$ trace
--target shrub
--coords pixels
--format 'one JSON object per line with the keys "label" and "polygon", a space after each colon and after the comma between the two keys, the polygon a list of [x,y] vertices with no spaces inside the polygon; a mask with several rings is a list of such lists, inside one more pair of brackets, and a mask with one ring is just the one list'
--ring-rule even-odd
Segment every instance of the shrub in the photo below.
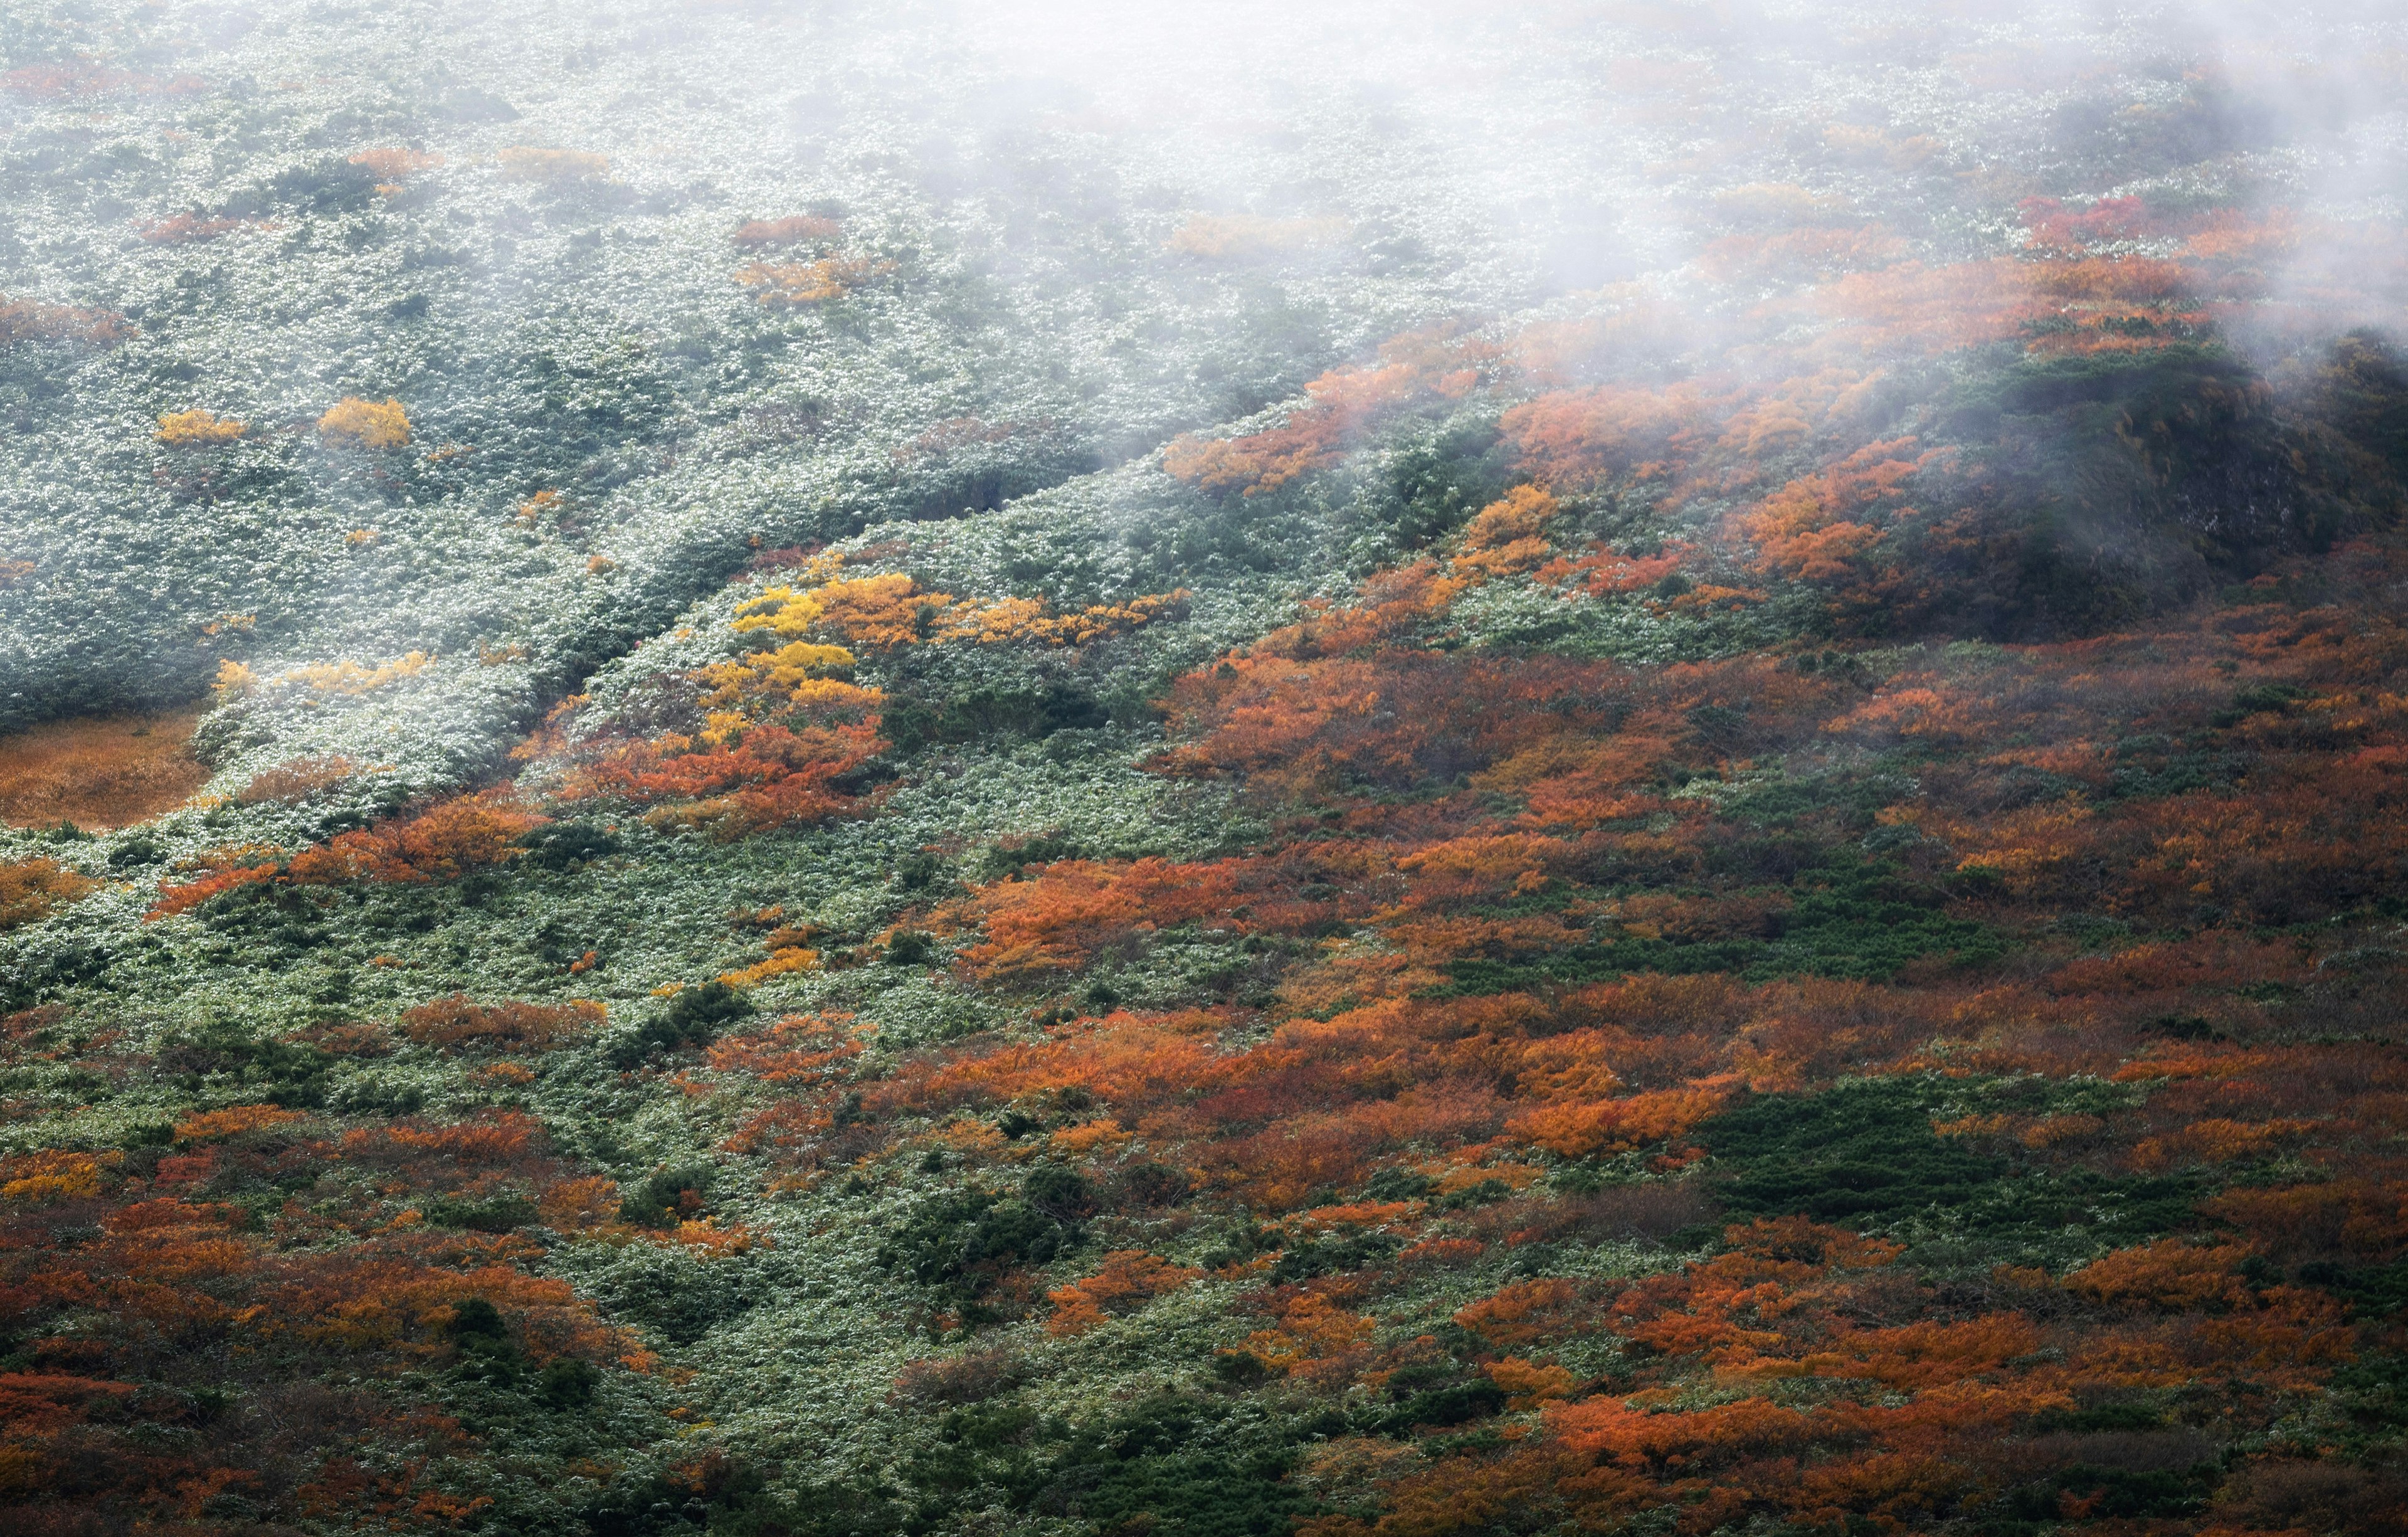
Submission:
{"label": "shrub", "polygon": [[756,1304],[744,1267],[737,1261],[704,1256],[679,1244],[627,1243],[615,1262],[594,1276],[591,1288],[596,1300],[615,1315],[639,1324],[675,1344],[690,1344],[740,1318]]}
{"label": "shrub", "polygon": [[1118,1187],[1122,1199],[1130,1204],[1142,1208],[1174,1207],[1182,1204],[1193,1193],[1193,1183],[1185,1172],[1157,1163],[1142,1162],[1125,1168],[1119,1175]]}
{"label": "shrub", "polygon": [[1269,218],[1246,214],[1222,215],[1195,214],[1187,219],[1169,237],[1168,248],[1182,254],[1212,260],[1250,261],[1338,244],[1345,239],[1350,230],[1345,221],[1335,218]]}
{"label": "shrub", "polygon": [[721,1026],[747,1017],[752,1011],[740,993],[724,984],[714,981],[681,990],[670,998],[665,1016],[666,1023],[682,1038],[700,1043],[715,1034]]}
{"label": "shrub", "polygon": [[893,270],[894,264],[864,258],[834,256],[803,263],[753,263],[736,273],[737,282],[757,290],[760,302],[796,305],[815,304],[840,297],[866,281]]}
{"label": "shrub", "polygon": [[0,933],[42,920],[63,906],[70,905],[97,888],[100,883],[43,857],[0,864]]}
{"label": "shrub", "polygon": [[506,1194],[477,1199],[438,1197],[425,1202],[422,1211],[425,1221],[433,1227],[492,1233],[506,1233],[535,1223],[539,1216],[536,1204],[523,1196]]}
{"label": "shrub", "polygon": [[534,1396],[536,1402],[546,1409],[564,1412],[583,1409],[592,1403],[601,1378],[600,1372],[588,1362],[573,1357],[557,1357],[545,1363],[538,1377]]}
{"label": "shrub", "polygon": [[723,981],[717,980],[680,989],[657,1013],[629,1036],[620,1039],[613,1051],[613,1058],[621,1067],[633,1068],[655,1053],[706,1044],[715,1037],[722,1027],[750,1015],[754,1011],[741,991]]}
{"label": "shrub", "polygon": [[210,240],[246,226],[246,220],[226,218],[209,218],[192,212],[185,212],[144,225],[139,232],[142,239],[150,244],[170,245]]}
{"label": "shrub", "polygon": [[247,430],[246,423],[227,416],[222,418],[207,409],[195,409],[164,414],[158,418],[157,441],[170,449],[194,449],[217,446],[241,439]]}
{"label": "shrub", "polygon": [[6,352],[21,341],[33,340],[75,342],[104,347],[116,345],[136,334],[122,316],[108,311],[10,299],[0,294],[0,352]]}
{"label": "shrub", "polygon": [[366,766],[337,754],[291,759],[255,774],[235,796],[237,805],[255,805],[263,803],[296,804],[347,780]]}
{"label": "shrub", "polygon": [[1105,1255],[1100,1271],[1066,1287],[1053,1289],[1046,1294],[1054,1310],[1045,1325],[1049,1335],[1070,1338],[1100,1326],[1108,1315],[1136,1312],[1156,1298],[1177,1290],[1203,1273],[1200,1270],[1174,1265],[1141,1250],[1122,1250]]}
{"label": "shrub", "polygon": [[689,1164],[658,1171],[623,1198],[619,1210],[620,1220],[644,1227],[664,1228],[696,1217],[705,1210],[708,1193],[717,1175],[710,1165]]}
{"label": "shrub", "polygon": [[415,1042],[449,1051],[482,1048],[510,1052],[543,1051],[589,1032],[606,1017],[603,1004],[580,999],[561,1007],[516,1001],[489,1004],[475,1003],[460,994],[417,1005],[401,1014],[401,1029]]}
{"label": "shrub", "polygon": [[531,868],[554,871],[566,870],[621,851],[624,845],[612,830],[588,821],[563,821],[543,825],[520,837],[517,844],[523,852],[520,862]]}
{"label": "shrub", "polygon": [[511,146],[501,151],[497,157],[506,180],[560,184],[576,182],[606,174],[610,165],[608,156],[581,151]]}
{"label": "shrub", "polygon": [[208,779],[208,768],[189,752],[196,713],[92,718],[49,722],[0,739],[0,820],[22,825],[70,821],[87,826],[122,827],[179,805]]}
{"label": "shrub", "polygon": [[841,234],[841,226],[836,220],[812,216],[791,216],[771,221],[749,220],[731,237],[736,244],[753,249],[837,239]]}
{"label": "shrub", "polygon": [[249,1104],[191,1113],[173,1128],[176,1140],[186,1142],[213,1142],[281,1128],[308,1119],[303,1113],[270,1104]]}
{"label": "shrub", "polygon": [[1933,1133],[1925,1093],[1912,1082],[1882,1081],[1802,1096],[1751,1096],[1700,1127],[1697,1134],[1710,1149],[1744,1171],[1722,1185],[1721,1196],[1735,1212],[1773,1215],[1801,1213],[1819,1220],[1877,1221],[1932,1204],[1960,1205],[2005,1172],[2003,1164]]}
{"label": "shrub", "polygon": [[263,214],[272,208],[296,209],[304,212],[333,213],[362,210],[375,203],[378,181],[376,174],[366,166],[329,157],[282,170],[262,188],[236,196],[228,204],[229,211],[248,215]]}
{"label": "shrub", "polygon": [[389,147],[367,150],[348,157],[350,164],[365,167],[380,180],[379,191],[394,190],[393,185],[418,172],[441,166],[444,163],[444,156],[399,147]]}
{"label": "shrub", "polygon": [[347,396],[321,416],[317,425],[322,440],[331,447],[363,450],[387,450],[406,446],[410,440],[410,423],[400,402],[390,397],[380,405],[360,397]]}
{"label": "shrub", "polygon": [[971,1351],[958,1357],[938,1357],[913,1362],[896,1375],[890,1396],[895,1401],[917,1407],[976,1404],[1018,1386],[1029,1376],[1026,1360],[1015,1354],[999,1349]]}
{"label": "shrub", "polygon": [[1043,1264],[1076,1246],[1081,1237],[1079,1219],[1090,1209],[1084,1181],[1068,1170],[1048,1164],[1031,1171],[1020,1199],[1010,1199],[982,1189],[955,1192],[927,1203],[878,1253],[881,1265],[927,1286],[947,1290],[967,1300],[987,1292],[1005,1271],[1025,1264]]}
{"label": "shrub", "polygon": [[307,850],[293,859],[288,873],[295,884],[338,884],[352,882],[415,883],[452,880],[506,863],[519,855],[518,840],[545,819],[482,797],[463,797],[436,805],[419,815],[371,828],[342,833],[322,847]]}

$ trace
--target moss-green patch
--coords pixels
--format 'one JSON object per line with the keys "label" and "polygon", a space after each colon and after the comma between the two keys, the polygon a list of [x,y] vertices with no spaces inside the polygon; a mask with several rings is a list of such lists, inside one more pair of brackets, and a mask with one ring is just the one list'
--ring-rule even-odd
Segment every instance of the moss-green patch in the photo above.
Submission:
{"label": "moss-green patch", "polygon": [[[2197,1226],[2198,1183],[2185,1178],[2114,1176],[2079,1166],[2045,1169],[1934,1132],[1933,1122],[2004,1107],[2064,1113],[2084,1113],[2057,1103],[2053,1085],[2039,1101],[2021,1080],[1987,1085],[1946,1078],[1914,1076],[1856,1081],[1817,1093],[1752,1095],[1702,1125],[1696,1136],[1717,1159],[1717,1193],[1734,1215],[1803,1215],[1846,1227],[1900,1235],[1940,1264],[2044,1263],[2062,1267],[2104,1249]],[[2095,1102],[2117,1092],[2114,1085],[2073,1085]]]}

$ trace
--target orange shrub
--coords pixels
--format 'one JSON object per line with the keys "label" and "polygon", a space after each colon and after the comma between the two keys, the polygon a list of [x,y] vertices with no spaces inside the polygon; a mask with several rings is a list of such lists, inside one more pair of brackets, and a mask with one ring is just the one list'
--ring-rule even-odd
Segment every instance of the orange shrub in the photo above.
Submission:
{"label": "orange shrub", "polygon": [[1522,1112],[1507,1122],[1508,1132],[1565,1157],[1584,1157],[1601,1151],[1617,1151],[1675,1138],[1713,1113],[1729,1096],[1729,1088],[1703,1087],[1642,1093],[1619,1099],[1551,1105]]}
{"label": "orange shrub", "polygon": [[514,810],[499,797],[470,797],[446,801],[406,820],[340,834],[328,843],[295,855],[289,868],[290,880],[304,884],[368,881],[413,883],[449,880],[505,863],[517,855],[516,839],[547,822],[541,815]]}
{"label": "orange shrub", "polygon": [[[408,177],[422,171],[440,167],[444,163],[444,157],[402,147],[386,147],[367,150],[350,156],[350,163],[365,166],[378,177],[381,182],[389,184],[399,183]],[[391,185],[380,187],[380,191],[398,190]]]}
{"label": "orange shrub", "polygon": [[1181,1267],[1141,1251],[1114,1251],[1105,1255],[1098,1272],[1046,1294],[1055,1309],[1046,1323],[1047,1332],[1057,1337],[1076,1336],[1099,1326],[1108,1314],[1138,1310],[1157,1297],[1175,1291],[1203,1273],[1200,1270]]}
{"label": "orange shrub", "polygon": [[836,1081],[863,1051],[866,1029],[854,1029],[852,1013],[838,1011],[813,1015],[791,1015],[779,1020],[767,1029],[721,1038],[707,1048],[706,1060],[715,1071],[744,1074],[765,1082],[803,1087]]}
{"label": "orange shrub", "polygon": [[1551,393],[1510,409],[1498,424],[1526,468],[1551,482],[1570,486],[1624,476],[1648,481],[1679,469],[1700,449],[1720,403],[1685,385],[1663,390],[1601,385],[1589,390]]}
{"label": "orange shrub", "polygon": [[116,345],[136,334],[122,316],[108,311],[10,299],[0,294],[0,352],[24,340],[71,341],[105,347]]}
{"label": "orange shrub", "polygon": [[762,303],[815,304],[840,297],[864,283],[894,270],[894,263],[866,258],[833,256],[802,263],[753,263],[736,273],[738,283],[761,291],[755,295]]}
{"label": "orange shrub", "polygon": [[2248,1251],[2238,1245],[2200,1246],[2174,1238],[2139,1248],[2120,1250],[2093,1261],[2067,1277],[2067,1289],[2097,1300],[2141,1303],[2172,1311],[2187,1310],[2210,1303],[2229,1305],[2243,1299],[2247,1291],[2237,1271]]}
{"label": "orange shrub", "polygon": [[1793,481],[1734,519],[1735,528],[1755,546],[1762,569],[1799,580],[1828,583],[1845,581],[1857,574],[1859,559],[1885,536],[1887,519],[1911,515],[1913,510],[1895,506],[1911,478],[1948,455],[1939,449],[1906,458],[1916,444],[1912,438],[1865,445],[1823,473]]}
{"label": "orange shrub", "polygon": [[186,212],[142,225],[139,230],[140,237],[151,244],[170,245],[210,240],[246,226],[250,221],[223,218],[205,218],[199,214]]}
{"label": "orange shrub", "polygon": [[1245,1342],[1245,1349],[1263,1363],[1310,1380],[1343,1380],[1376,1331],[1376,1320],[1354,1313],[1339,1300],[1322,1293],[1306,1292],[1275,1302],[1277,1323],[1273,1328],[1251,1332]]}
{"label": "orange shrub", "polygon": [[825,724],[802,724],[799,731],[768,725],[744,726],[735,744],[696,750],[693,740],[674,737],[617,746],[571,769],[557,795],[564,801],[606,797],[662,808],[648,817],[658,825],[695,826],[727,839],[780,826],[809,825],[856,808],[862,800],[835,787],[832,782],[868,760],[886,746],[878,734],[877,692],[828,684],[845,692],[824,698],[816,693],[805,711],[824,716]]}
{"label": "orange shrub", "polygon": [[1512,1283],[1489,1297],[1456,1311],[1452,1321],[1480,1337],[1484,1343],[1495,1349],[1529,1344],[1555,1334],[1577,1299],[1578,1287],[1573,1281],[1558,1277]]}
{"label": "orange shrub", "polygon": [[1246,214],[1218,215],[1193,214],[1170,236],[1168,246],[1182,254],[1218,260],[1254,260],[1292,251],[1325,247],[1342,241],[1349,231],[1345,221],[1333,218],[1302,218],[1278,219]]}
{"label": "orange shrub", "polygon": [[216,1141],[259,1130],[271,1129],[307,1120],[306,1113],[267,1104],[253,1104],[194,1113],[176,1125],[174,1134],[180,1142]]}
{"label": "orange shrub", "polygon": [[1201,439],[1183,434],[1165,450],[1164,471],[1214,495],[1254,496],[1272,491],[1301,475],[1335,462],[1356,436],[1395,405],[1425,392],[1455,397],[1469,392],[1497,360],[1493,348],[1433,332],[1403,337],[1382,346],[1377,366],[1338,368],[1324,374],[1306,385],[1307,404],[1294,410],[1281,426],[1237,438]]}

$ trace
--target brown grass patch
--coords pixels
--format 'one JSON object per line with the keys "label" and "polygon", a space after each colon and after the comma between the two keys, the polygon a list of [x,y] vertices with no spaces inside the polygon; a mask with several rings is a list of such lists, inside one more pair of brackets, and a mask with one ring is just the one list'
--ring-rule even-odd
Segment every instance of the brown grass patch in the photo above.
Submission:
{"label": "brown grass patch", "polygon": [[365,766],[348,757],[333,755],[292,759],[259,772],[235,797],[236,803],[248,806],[272,801],[283,804],[297,804],[350,778]]}
{"label": "brown grass patch", "polygon": [[427,1001],[405,1012],[400,1018],[404,1033],[418,1043],[452,1051],[483,1047],[504,1051],[541,1051],[588,1032],[607,1016],[603,1004],[579,999],[561,1007],[517,1001],[478,1005],[460,994]]}
{"label": "brown grass patch", "polygon": [[0,821],[18,826],[48,826],[64,820],[91,829],[123,826],[179,805],[209,777],[209,769],[191,757],[186,749],[199,716],[196,711],[166,715],[92,718],[49,723],[0,738]]}
{"label": "brown grass patch", "polygon": [[72,904],[98,887],[101,883],[64,869],[50,859],[37,858],[15,863],[0,863],[0,932],[42,920],[59,908]]}

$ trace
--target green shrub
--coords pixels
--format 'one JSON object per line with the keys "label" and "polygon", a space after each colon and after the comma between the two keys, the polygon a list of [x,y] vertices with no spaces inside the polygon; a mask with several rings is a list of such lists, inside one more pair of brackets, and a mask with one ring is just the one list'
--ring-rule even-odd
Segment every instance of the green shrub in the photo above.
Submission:
{"label": "green shrub", "polygon": [[1023,1265],[1046,1263],[1080,1243],[1082,1221],[1094,1208],[1084,1179],[1056,1165],[1041,1165],[1029,1172],[1018,1199],[982,1190],[956,1191],[928,1202],[879,1251],[879,1263],[924,1286],[971,1299],[983,1293],[1004,1271]]}
{"label": "green shrub", "polygon": [[713,981],[680,989],[650,1020],[612,1042],[610,1056],[621,1067],[633,1067],[658,1053],[708,1044],[725,1025],[747,1017],[754,1011],[742,993],[722,982]]}
{"label": "green shrub", "polygon": [[683,1218],[698,1215],[704,1209],[707,1196],[717,1173],[710,1165],[686,1164],[656,1171],[624,1196],[619,1210],[620,1220],[639,1226],[654,1228],[667,1227]]}

